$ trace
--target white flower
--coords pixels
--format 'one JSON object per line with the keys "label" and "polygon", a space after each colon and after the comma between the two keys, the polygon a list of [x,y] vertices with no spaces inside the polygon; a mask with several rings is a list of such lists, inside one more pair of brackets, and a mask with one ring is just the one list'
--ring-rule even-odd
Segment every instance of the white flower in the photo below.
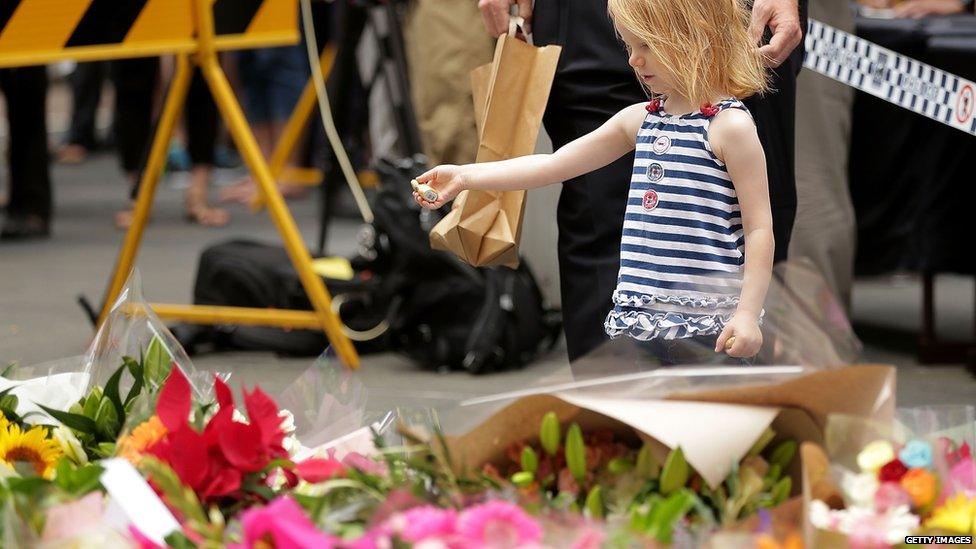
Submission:
{"label": "white flower", "polygon": [[868,473],[854,474],[846,471],[842,477],[841,486],[849,503],[856,506],[873,508],[874,504],[875,494],[879,487],[879,483],[875,474]]}
{"label": "white flower", "polygon": [[917,530],[920,524],[920,517],[911,513],[908,505],[898,506],[879,514],[871,507],[852,507],[842,510],[832,510],[823,502],[819,500],[811,501],[809,509],[809,520],[815,527],[824,530],[842,533],[849,536],[858,537],[868,534],[872,536],[883,536],[886,542],[893,545],[903,542],[905,537]]}
{"label": "white flower", "polygon": [[60,425],[53,430],[53,438],[56,440],[65,456],[69,458],[74,463],[78,465],[84,465],[88,463],[88,458],[80,442],[70,429],[62,425]]}
{"label": "white flower", "polygon": [[247,425],[249,422],[246,416],[239,410],[235,408],[232,415],[232,421]]}
{"label": "white flower", "polygon": [[282,432],[286,435],[293,434],[296,430],[294,416],[288,409],[283,409],[278,412],[278,417],[282,418],[281,426],[280,427]]}

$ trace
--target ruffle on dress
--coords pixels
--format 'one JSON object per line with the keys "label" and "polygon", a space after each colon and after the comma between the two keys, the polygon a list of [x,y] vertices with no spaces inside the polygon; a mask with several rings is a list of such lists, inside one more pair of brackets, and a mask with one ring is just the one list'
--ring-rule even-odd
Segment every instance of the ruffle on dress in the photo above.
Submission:
{"label": "ruffle on dress", "polygon": [[676,312],[659,312],[618,306],[608,314],[605,324],[606,333],[613,339],[625,335],[638,340],[648,340],[661,337],[665,339],[680,339],[697,336],[719,334],[734,313],[734,309],[727,314],[706,314],[694,315]]}

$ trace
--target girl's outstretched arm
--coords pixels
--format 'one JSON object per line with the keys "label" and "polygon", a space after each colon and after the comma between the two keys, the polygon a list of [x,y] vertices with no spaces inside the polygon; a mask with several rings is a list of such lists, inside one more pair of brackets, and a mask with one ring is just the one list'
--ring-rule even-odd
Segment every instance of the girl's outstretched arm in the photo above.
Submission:
{"label": "girl's outstretched arm", "polygon": [[715,349],[717,353],[725,348],[726,340],[735,335],[734,343],[727,351],[729,355],[737,357],[752,357],[758,352],[762,344],[762,335],[758,323],[771,276],[773,261],[774,242],[765,157],[753,120],[746,112],[738,109],[728,109],[717,115],[709,130],[709,140],[714,152],[725,164],[738,196],[745,239],[745,261],[741,294],[737,311],[718,338]]}
{"label": "girl's outstretched arm", "polygon": [[438,166],[417,177],[417,181],[431,186],[440,195],[435,202],[426,201],[415,192],[415,199],[424,207],[435,209],[454,198],[460,191],[468,189],[493,190],[511,190],[528,189],[565,181],[605,166],[635,148],[636,134],[646,114],[644,103],[626,107],[597,129],[567,144],[552,154],[529,155],[507,160],[464,165],[444,165]]}

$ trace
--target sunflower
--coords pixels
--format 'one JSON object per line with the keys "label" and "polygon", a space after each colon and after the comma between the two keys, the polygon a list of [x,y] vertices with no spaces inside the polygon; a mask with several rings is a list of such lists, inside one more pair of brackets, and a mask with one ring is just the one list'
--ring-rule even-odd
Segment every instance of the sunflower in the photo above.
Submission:
{"label": "sunflower", "polygon": [[57,442],[47,437],[47,431],[44,427],[36,426],[24,432],[17,424],[10,424],[4,429],[0,429],[0,461],[13,468],[20,464],[25,464],[31,466],[37,475],[47,478],[53,477],[55,465],[63,454]]}
{"label": "sunflower", "polygon": [[118,441],[117,450],[117,454],[136,466],[139,462],[143,453],[166,435],[167,430],[157,416],[153,415],[146,421],[140,424],[136,427],[128,434],[124,436]]}

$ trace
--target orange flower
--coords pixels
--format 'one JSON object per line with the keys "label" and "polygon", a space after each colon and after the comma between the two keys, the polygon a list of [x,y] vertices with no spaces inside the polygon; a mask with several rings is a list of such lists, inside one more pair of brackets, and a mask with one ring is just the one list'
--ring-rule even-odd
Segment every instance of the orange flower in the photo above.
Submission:
{"label": "orange flower", "polygon": [[911,497],[916,508],[920,508],[929,504],[935,499],[937,490],[937,480],[933,474],[926,470],[921,468],[912,468],[902,477],[900,483],[902,487]]}
{"label": "orange flower", "polygon": [[757,549],[803,549],[804,546],[802,538],[796,533],[791,533],[782,543],[769,534],[761,534],[756,540],[756,545]]}
{"label": "orange flower", "polygon": [[146,421],[140,424],[136,427],[128,434],[120,438],[117,447],[117,454],[127,460],[134,465],[137,465],[141,459],[143,453],[150,447],[161,439],[167,432],[166,428],[155,414]]}

